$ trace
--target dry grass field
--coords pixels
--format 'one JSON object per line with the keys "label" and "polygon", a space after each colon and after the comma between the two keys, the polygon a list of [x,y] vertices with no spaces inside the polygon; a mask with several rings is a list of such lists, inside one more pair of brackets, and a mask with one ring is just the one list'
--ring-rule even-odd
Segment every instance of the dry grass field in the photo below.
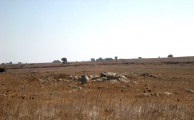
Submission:
{"label": "dry grass field", "polygon": [[[104,62],[77,62],[65,64],[65,65],[57,63],[32,64],[10,65],[0,65],[0,67],[4,67],[7,71],[3,73],[0,73],[0,119],[3,120],[194,120],[194,57],[186,57],[184,58],[173,58],[141,59],[123,60]],[[112,80],[99,81],[91,80],[86,84],[81,84],[79,80],[73,80],[71,76],[92,75],[100,75],[101,72],[112,72],[124,75],[128,79],[124,81]]]}

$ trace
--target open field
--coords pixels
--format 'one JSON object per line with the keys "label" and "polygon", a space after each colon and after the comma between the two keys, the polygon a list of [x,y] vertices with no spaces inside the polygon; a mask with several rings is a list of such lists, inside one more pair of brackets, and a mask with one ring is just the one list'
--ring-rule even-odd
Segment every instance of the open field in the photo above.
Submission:
{"label": "open field", "polygon": [[[194,57],[184,57],[180,58],[168,58],[146,59],[141,59],[123,60],[103,62],[77,62],[66,64],[53,63],[10,65],[0,65],[0,67],[5,67],[8,71],[4,73],[0,73],[0,118],[3,120],[78,120],[155,120],[194,120]],[[91,80],[86,84],[81,84],[79,80],[73,78],[78,77],[84,74],[90,76],[100,75],[103,72],[113,72],[127,77],[126,81],[118,80],[105,80],[103,81]]]}

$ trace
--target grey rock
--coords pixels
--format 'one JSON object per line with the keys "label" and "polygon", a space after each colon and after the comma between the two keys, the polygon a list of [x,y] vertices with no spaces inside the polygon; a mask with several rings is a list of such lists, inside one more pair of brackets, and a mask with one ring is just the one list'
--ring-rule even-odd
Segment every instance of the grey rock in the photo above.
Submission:
{"label": "grey rock", "polygon": [[117,76],[117,74],[112,72],[102,72],[100,75],[100,77],[107,77],[109,79],[115,79]]}
{"label": "grey rock", "polygon": [[81,84],[85,84],[89,81],[89,77],[87,75],[83,75],[81,79]]}
{"label": "grey rock", "polygon": [[92,75],[90,75],[89,78],[91,79],[95,76]]}
{"label": "grey rock", "polygon": [[139,83],[136,81],[132,81],[132,83],[137,84]]}
{"label": "grey rock", "polygon": [[130,80],[123,78],[118,78],[118,81],[125,83],[129,83],[130,81]]}
{"label": "grey rock", "polygon": [[79,80],[79,76],[74,76],[73,79],[75,80]]}
{"label": "grey rock", "polygon": [[72,79],[75,78],[71,75],[70,74],[69,79]]}

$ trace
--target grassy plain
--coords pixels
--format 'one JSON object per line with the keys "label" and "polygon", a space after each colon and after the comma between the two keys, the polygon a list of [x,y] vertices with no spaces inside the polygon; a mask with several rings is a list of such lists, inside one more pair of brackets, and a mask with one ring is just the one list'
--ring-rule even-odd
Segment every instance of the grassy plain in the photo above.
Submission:
{"label": "grassy plain", "polygon": [[[5,120],[84,120],[167,120],[194,120],[194,93],[186,91],[188,89],[194,90],[194,57],[183,57],[181,58],[168,58],[146,59],[139,59],[123,60],[103,62],[75,62],[63,65],[64,64],[54,63],[26,64],[0,65],[0,67],[4,67],[7,71],[4,73],[0,73],[0,119]],[[89,75],[98,75],[102,72],[113,72],[127,76],[129,82],[114,82],[108,81],[98,82],[91,80],[85,85],[81,85],[79,81],[69,79],[70,75],[75,76],[75,75],[79,76],[84,74]],[[171,93],[171,95],[147,96],[140,96],[148,90],[150,94],[166,92]],[[159,78],[155,77],[143,75],[143,73],[160,76]]]}

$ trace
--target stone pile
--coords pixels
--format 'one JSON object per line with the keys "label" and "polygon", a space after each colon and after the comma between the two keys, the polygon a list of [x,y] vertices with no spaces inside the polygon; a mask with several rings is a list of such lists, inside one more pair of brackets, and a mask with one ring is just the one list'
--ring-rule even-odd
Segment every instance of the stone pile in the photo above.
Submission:
{"label": "stone pile", "polygon": [[88,75],[76,76],[69,76],[70,80],[82,81],[80,82],[83,84],[84,84],[88,82],[90,80],[99,82],[104,81],[111,81],[115,80],[113,81],[129,82],[129,80],[123,75],[111,72],[103,72],[99,75],[92,75],[86,76]]}

